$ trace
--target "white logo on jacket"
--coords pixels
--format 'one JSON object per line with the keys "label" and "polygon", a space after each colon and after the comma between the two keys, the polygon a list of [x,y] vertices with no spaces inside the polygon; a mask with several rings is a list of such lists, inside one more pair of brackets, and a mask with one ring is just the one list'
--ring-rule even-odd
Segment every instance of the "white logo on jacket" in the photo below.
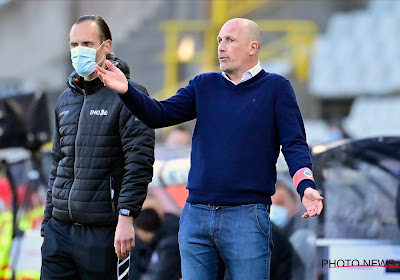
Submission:
{"label": "white logo on jacket", "polygon": [[104,109],[100,109],[102,110],[90,110],[90,115],[104,116],[108,115],[108,111]]}
{"label": "white logo on jacket", "polygon": [[69,110],[64,110],[66,111],[63,111],[59,113],[59,117],[64,116],[62,115],[67,115],[69,112]]}

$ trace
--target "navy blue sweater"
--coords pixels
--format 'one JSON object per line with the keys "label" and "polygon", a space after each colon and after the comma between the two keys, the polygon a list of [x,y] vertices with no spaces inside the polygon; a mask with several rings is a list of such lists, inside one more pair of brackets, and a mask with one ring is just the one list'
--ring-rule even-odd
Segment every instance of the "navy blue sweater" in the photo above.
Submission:
{"label": "navy blue sweater", "polygon": [[[152,129],[174,125],[197,118],[192,142],[191,163],[187,187],[189,191],[187,202],[216,205],[239,205],[255,203],[271,203],[270,197],[275,193],[276,171],[276,164],[281,145],[291,176],[302,167],[313,169],[309,149],[305,139],[305,132],[303,122],[293,89],[289,81],[278,74],[267,73],[263,70],[253,78],[245,82],[235,85],[226,79],[219,73],[207,73],[196,76],[186,87],[179,90],[176,95],[160,102],[150,98],[129,84],[127,93],[119,96],[131,112]],[[312,180],[303,180],[297,188],[301,197],[306,187],[316,188]]]}

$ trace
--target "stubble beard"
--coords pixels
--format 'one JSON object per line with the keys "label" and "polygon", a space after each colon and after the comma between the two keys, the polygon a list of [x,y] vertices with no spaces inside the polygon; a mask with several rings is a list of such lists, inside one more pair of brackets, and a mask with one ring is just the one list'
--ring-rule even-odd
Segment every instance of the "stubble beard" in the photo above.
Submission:
{"label": "stubble beard", "polygon": [[236,73],[237,72],[237,68],[236,70],[232,65],[228,65],[222,66],[224,65],[220,63],[220,70],[224,72],[229,75],[232,75]]}

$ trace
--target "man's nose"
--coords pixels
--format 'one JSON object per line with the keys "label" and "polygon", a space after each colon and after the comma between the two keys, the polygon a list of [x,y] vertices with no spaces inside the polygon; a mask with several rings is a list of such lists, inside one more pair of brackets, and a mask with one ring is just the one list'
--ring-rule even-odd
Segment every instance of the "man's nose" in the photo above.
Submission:
{"label": "man's nose", "polygon": [[222,41],[221,43],[219,43],[218,47],[218,51],[221,52],[227,51],[226,50],[225,45]]}

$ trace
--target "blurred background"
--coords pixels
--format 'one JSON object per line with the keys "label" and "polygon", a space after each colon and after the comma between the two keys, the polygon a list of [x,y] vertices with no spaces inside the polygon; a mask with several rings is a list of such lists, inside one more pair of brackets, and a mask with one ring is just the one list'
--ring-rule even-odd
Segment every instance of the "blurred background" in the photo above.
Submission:
{"label": "blurred background", "polygon": [[[326,269],[321,262],[328,259],[395,260],[400,267],[399,196],[400,144],[400,0],[259,0],[255,1],[165,0],[82,1],[76,0],[0,0],[0,53],[3,53],[0,76],[0,279],[39,279],[41,238],[37,230],[42,218],[54,122],[53,118],[55,103],[66,87],[67,78],[73,70],[70,59],[68,35],[73,22],[81,15],[93,14],[102,16],[110,27],[113,38],[113,51],[117,57],[127,62],[131,69],[131,79],[145,86],[153,98],[163,99],[172,95],[198,73],[219,70],[216,38],[220,28],[229,18],[244,17],[256,21],[262,30],[261,66],[268,72],[273,72],[286,76],[292,83],[304,118],[308,142],[313,154],[315,177],[325,199],[325,209],[322,216],[311,221],[300,220],[303,205],[298,205],[298,198],[288,204],[293,188],[283,157],[278,160],[279,183],[288,189],[275,198],[276,211],[271,214],[271,219],[289,243],[294,261],[289,263],[277,260],[274,266],[285,266],[293,274],[270,279],[397,279],[400,269],[380,268],[366,269]],[[185,185],[190,164],[189,155],[194,121],[176,127],[156,130],[157,139],[155,173],[149,192],[158,200],[164,211],[179,214],[187,194]]]}

